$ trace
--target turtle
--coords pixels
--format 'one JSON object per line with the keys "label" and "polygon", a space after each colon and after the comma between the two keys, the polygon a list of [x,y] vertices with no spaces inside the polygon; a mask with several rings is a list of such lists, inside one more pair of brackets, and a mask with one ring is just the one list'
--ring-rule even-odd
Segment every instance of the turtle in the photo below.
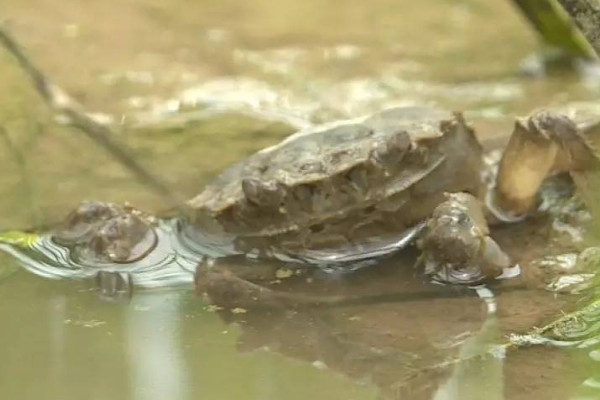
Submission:
{"label": "turtle", "polygon": [[[598,167],[595,152],[583,129],[567,116],[554,111],[540,110],[516,121],[514,130],[497,168],[491,171],[485,164],[483,147],[461,113],[426,107],[396,107],[354,120],[335,122],[297,132],[275,145],[259,151],[224,171],[198,195],[187,202],[190,211],[184,225],[193,238],[219,244],[226,250],[220,256],[242,254],[256,258],[276,259],[320,266],[355,266],[393,253],[415,242],[422,253],[417,262],[429,277],[444,283],[473,284],[501,276],[511,265],[511,259],[490,236],[489,223],[520,221],[535,207],[538,189],[547,176],[567,171],[574,175]],[[106,204],[93,206],[86,204],[69,217],[56,236],[60,242],[71,247],[93,247],[86,254],[122,263],[137,259],[153,249],[152,225],[140,213]],[[111,224],[112,240],[118,239],[118,246],[107,245],[105,224]],[[99,218],[81,218],[90,208],[111,210],[95,213]],[[72,230],[85,231],[85,235],[71,234]],[[94,229],[81,228],[82,221]]]}

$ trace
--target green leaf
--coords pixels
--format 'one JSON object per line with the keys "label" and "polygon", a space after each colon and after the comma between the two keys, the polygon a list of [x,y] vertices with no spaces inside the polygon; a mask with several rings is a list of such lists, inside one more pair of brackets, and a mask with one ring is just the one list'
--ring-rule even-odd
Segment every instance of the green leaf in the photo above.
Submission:
{"label": "green leaf", "polygon": [[0,233],[0,243],[10,244],[11,245],[23,247],[31,247],[32,243],[39,238],[37,234],[23,232],[21,231],[8,231]]}

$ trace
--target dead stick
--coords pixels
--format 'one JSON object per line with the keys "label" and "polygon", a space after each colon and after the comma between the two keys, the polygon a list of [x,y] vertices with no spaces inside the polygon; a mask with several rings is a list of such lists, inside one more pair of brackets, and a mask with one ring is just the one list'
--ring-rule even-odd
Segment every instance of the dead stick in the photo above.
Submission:
{"label": "dead stick", "polygon": [[559,2],[575,22],[581,31],[600,58],[600,2],[597,0],[558,0]]}
{"label": "dead stick", "polygon": [[12,37],[0,23],[0,43],[8,52],[14,56],[20,66],[34,83],[35,88],[48,105],[57,113],[63,115],[68,119],[68,123],[81,131],[111,154],[115,159],[129,170],[143,183],[168,202],[169,206],[177,208],[182,214],[188,214],[189,210],[184,201],[166,184],[151,174],[126,151],[124,145],[117,142],[113,139],[114,134],[110,128],[100,124],[86,114],[81,106],[59,87],[52,83],[40,69],[36,67],[13,37]]}

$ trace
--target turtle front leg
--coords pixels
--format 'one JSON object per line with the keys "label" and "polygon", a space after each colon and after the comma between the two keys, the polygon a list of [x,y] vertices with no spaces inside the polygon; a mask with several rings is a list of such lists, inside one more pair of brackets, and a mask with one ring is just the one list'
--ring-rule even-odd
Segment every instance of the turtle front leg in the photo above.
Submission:
{"label": "turtle front leg", "polygon": [[422,253],[418,263],[424,267],[424,273],[436,281],[455,284],[473,284],[498,277],[511,265],[510,259],[490,236],[488,226],[484,216],[483,205],[472,195],[465,193],[446,194],[447,199],[436,207],[431,218],[427,223],[423,236],[416,242]]}
{"label": "turtle front leg", "polygon": [[533,209],[536,204],[536,194],[544,179],[550,174],[568,171],[572,173],[588,169],[597,161],[590,146],[587,142],[585,137],[572,120],[564,115],[550,111],[539,111],[526,118],[517,120],[511,137],[502,157],[496,178],[495,185],[488,193],[486,204],[495,217],[503,221],[510,222],[520,219]]}

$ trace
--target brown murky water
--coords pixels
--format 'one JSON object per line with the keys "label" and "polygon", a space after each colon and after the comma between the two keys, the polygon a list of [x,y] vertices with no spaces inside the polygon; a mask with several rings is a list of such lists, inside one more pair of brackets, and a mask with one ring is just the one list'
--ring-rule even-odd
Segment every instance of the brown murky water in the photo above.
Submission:
{"label": "brown murky water", "polygon": [[[537,79],[521,73],[520,63],[538,49],[534,35],[507,1],[332,1],[204,1],[108,0],[103,2],[30,0],[4,0],[0,12],[42,67],[89,108],[123,127],[118,139],[131,148],[134,156],[184,196],[190,197],[227,165],[312,123],[357,116],[394,105],[428,104],[465,111],[483,138],[501,138],[510,132],[513,117],[543,106],[560,106],[597,99],[600,79],[591,74],[560,73]],[[552,347],[531,347],[457,363],[451,361],[484,353],[484,345],[504,342],[506,333],[527,331],[572,308],[573,296],[552,294],[531,283],[529,274],[493,289],[497,313],[489,314],[486,303],[471,290],[424,285],[411,268],[414,255],[410,253],[354,275],[316,275],[309,286],[300,278],[280,285],[316,293],[361,294],[372,301],[313,310],[273,311],[216,310],[186,288],[137,292],[129,304],[100,301],[88,281],[44,279],[23,270],[11,274],[16,260],[2,253],[0,269],[0,397],[8,399],[337,399],[543,399],[596,398],[593,355]],[[47,226],[59,220],[82,199],[128,202],[155,214],[167,206],[101,150],[78,133],[56,123],[10,58],[0,51],[0,122],[5,129],[0,138],[0,230]],[[547,221],[541,217],[518,227],[498,229],[497,238],[522,263],[549,252],[561,252],[550,238]]]}

